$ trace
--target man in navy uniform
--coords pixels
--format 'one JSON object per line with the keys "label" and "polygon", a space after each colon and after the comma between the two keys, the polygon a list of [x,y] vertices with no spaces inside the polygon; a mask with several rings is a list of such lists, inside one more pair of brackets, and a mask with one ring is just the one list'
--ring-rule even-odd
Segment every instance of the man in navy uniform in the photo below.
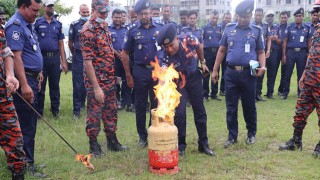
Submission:
{"label": "man in navy uniform", "polygon": [[[139,0],[135,6],[134,10],[138,15],[139,21],[131,25],[128,30],[125,37],[123,47],[122,56],[122,60],[125,71],[127,83],[130,88],[135,88],[135,102],[136,124],[139,137],[139,141],[138,145],[141,147],[147,147],[146,113],[146,108],[149,94],[152,109],[157,107],[157,101],[153,89],[156,84],[152,78],[152,72],[153,66],[149,65],[151,61],[155,61],[156,56],[161,47],[157,45],[156,38],[160,30],[163,25],[161,22],[153,21],[150,15],[150,2],[147,0]],[[131,52],[133,55],[133,72],[131,73],[129,62],[129,55]]]}
{"label": "man in navy uniform", "polygon": [[122,82],[122,84],[117,84],[117,90],[118,110],[120,110],[126,107],[130,109],[131,101],[131,90],[128,86],[126,82],[125,72],[121,61],[122,59],[122,47],[125,35],[127,31],[127,28],[121,24],[121,10],[119,9],[114,9],[112,13],[112,23],[109,27],[109,31],[111,32],[112,44],[114,50],[115,58],[115,72],[117,77],[121,78]]}
{"label": "man in navy uniform", "polygon": [[309,25],[310,27],[310,32],[312,36],[313,36],[315,28],[315,27],[319,22],[319,15],[317,11],[318,10],[313,9],[308,13],[310,13],[310,17],[311,21]]}
{"label": "man in navy uniform", "polygon": [[265,96],[269,99],[273,99],[274,86],[277,74],[278,68],[278,59],[277,61],[278,56],[277,54],[279,50],[280,48],[281,50],[281,40],[279,36],[279,27],[273,23],[275,14],[272,10],[268,10],[265,15],[266,16],[267,26],[267,36],[268,46],[270,46],[266,48],[266,58],[267,56],[266,64],[268,69],[267,74],[267,92]]}
{"label": "man in navy uniform", "polygon": [[69,39],[68,44],[70,51],[72,54],[72,70],[73,92],[73,114],[75,118],[79,118],[80,116],[80,111],[84,108],[85,104],[86,96],[86,90],[84,84],[83,69],[84,71],[83,64],[83,58],[81,49],[79,41],[79,35],[83,25],[89,20],[90,13],[89,8],[86,4],[81,4],[79,9],[80,19],[75,21],[70,24],[69,33]]}
{"label": "man in navy uniform", "polygon": [[[16,76],[21,86],[19,87],[18,91],[26,101],[27,101],[35,108],[37,104],[36,100],[38,95],[39,89],[38,87],[40,83],[39,75],[42,69],[43,63],[41,52],[37,38],[37,34],[33,28],[33,24],[40,11],[41,5],[41,0],[18,0],[17,5],[18,9],[15,13],[9,20],[5,27],[5,31],[8,45],[14,54],[14,64]],[[23,137],[23,148],[26,154],[26,158],[25,160],[26,164],[25,168],[28,173],[38,178],[41,177],[46,177],[46,175],[38,172],[38,170],[34,164],[34,151],[37,122],[37,114],[17,95],[13,95],[14,100],[14,104],[16,108]]]}
{"label": "man in navy uniform", "polygon": [[285,100],[289,94],[290,88],[290,84],[291,78],[295,64],[296,64],[297,74],[297,82],[301,77],[306,64],[307,58],[308,48],[311,43],[311,39],[312,35],[310,33],[310,28],[307,24],[303,23],[304,13],[304,8],[299,8],[294,14],[295,23],[293,23],[289,26],[287,28],[285,32],[285,37],[283,41],[283,52],[282,56],[283,56],[282,60],[283,64],[287,64],[284,82],[283,93],[281,98]]}
{"label": "man in navy uniform", "polygon": [[[194,118],[198,134],[198,151],[214,157],[214,152],[209,147],[207,133],[207,116],[203,102],[203,98],[199,96],[202,92],[202,75],[198,68],[198,60],[195,52],[199,45],[198,39],[191,35],[186,36],[184,35],[177,36],[174,24],[166,24],[160,31],[157,40],[158,44],[163,46],[165,50],[159,56],[160,66],[167,67],[173,63],[175,68],[182,77],[180,77],[179,85],[184,78],[186,82],[184,86],[178,85],[178,91],[181,93],[180,102],[175,112],[175,124],[178,128],[178,143],[179,155],[184,156],[186,147],[186,101],[189,96],[194,115]],[[208,71],[204,57],[200,56],[200,60],[203,71]]]}
{"label": "man in navy uniform", "polygon": [[[226,112],[227,127],[229,132],[228,139],[223,147],[227,148],[237,142],[238,132],[238,103],[240,96],[242,104],[244,117],[247,129],[248,129],[246,143],[249,144],[254,144],[257,127],[257,117],[255,100],[256,94],[256,88],[257,76],[259,77],[263,75],[265,71],[265,56],[263,40],[263,33],[261,28],[250,23],[254,6],[254,0],[243,0],[236,8],[236,12],[239,16],[239,22],[228,24],[221,39],[216,61],[213,69],[212,78],[214,82],[218,82],[218,75],[219,67],[226,53],[227,55],[227,69],[225,73],[226,93],[226,100],[227,114]],[[250,71],[249,60],[255,61],[259,61],[261,67],[256,69],[257,70],[256,75]]]}
{"label": "man in navy uniform", "polygon": [[51,111],[54,118],[58,118],[60,109],[60,89],[59,84],[60,80],[61,68],[66,74],[68,71],[68,67],[67,65],[63,39],[64,39],[64,35],[62,31],[62,24],[53,17],[54,11],[54,0],[47,0],[44,4],[44,16],[38,19],[35,24],[35,29],[38,35],[39,42],[41,51],[43,58],[43,76],[44,78],[41,86],[41,90],[38,97],[38,112],[43,115],[45,95],[46,84],[48,78],[49,84],[49,90],[51,106]]}
{"label": "man in navy uniform", "polygon": [[[217,23],[219,18],[219,14],[217,11],[213,11],[211,17],[210,21],[207,24],[202,27],[203,32],[204,56],[206,60],[206,64],[210,71],[212,71],[215,61],[219,46],[219,42],[221,38],[223,32],[221,27]],[[209,95],[211,99],[215,99],[221,101],[221,99],[217,97],[218,89],[218,83],[213,84],[212,82],[211,84],[211,88],[209,88],[209,84],[210,76],[207,76],[203,78],[203,93],[204,99],[208,100]],[[211,89],[211,93],[209,93],[210,91]]]}
{"label": "man in navy uniform", "polygon": [[178,26],[178,34],[180,34],[182,28],[187,26],[188,24],[188,11],[186,10],[181,10],[179,14],[180,16],[180,24]]}

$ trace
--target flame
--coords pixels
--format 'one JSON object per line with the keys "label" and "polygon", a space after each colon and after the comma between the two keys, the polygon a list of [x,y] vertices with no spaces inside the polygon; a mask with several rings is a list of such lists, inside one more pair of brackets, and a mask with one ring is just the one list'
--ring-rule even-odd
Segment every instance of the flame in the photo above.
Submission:
{"label": "flame", "polygon": [[179,74],[174,68],[172,63],[169,67],[164,68],[159,66],[158,60],[156,58],[156,62],[151,62],[151,65],[154,66],[154,70],[152,72],[152,76],[154,80],[159,80],[159,84],[155,86],[155,94],[158,100],[158,105],[157,110],[155,115],[163,119],[163,121],[167,122],[171,122],[174,118],[174,112],[175,108],[179,105],[180,101],[181,94],[177,91],[177,85],[174,81],[175,79],[179,79]]}
{"label": "flame", "polygon": [[93,155],[91,154],[85,156],[81,154],[76,154],[76,161],[81,161],[85,167],[89,169],[90,171],[94,171],[94,167],[90,162],[90,160]]}

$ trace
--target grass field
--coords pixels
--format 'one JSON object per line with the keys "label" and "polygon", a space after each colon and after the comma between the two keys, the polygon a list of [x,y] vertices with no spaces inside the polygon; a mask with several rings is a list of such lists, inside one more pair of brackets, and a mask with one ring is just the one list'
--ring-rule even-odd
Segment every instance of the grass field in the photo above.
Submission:
{"label": "grass field", "polygon": [[[187,142],[186,157],[179,159],[179,173],[175,175],[158,176],[148,172],[148,159],[147,148],[141,149],[137,147],[138,136],[136,131],[134,114],[123,111],[118,112],[118,128],[117,135],[121,143],[130,147],[128,152],[106,152],[106,140],[104,133],[100,133],[99,142],[106,153],[106,157],[91,160],[96,169],[95,173],[89,173],[87,169],[83,167],[81,163],[75,161],[75,153],[45,124],[39,119],[36,140],[35,159],[37,163],[42,163],[48,165],[44,171],[50,179],[144,179],[319,179],[320,159],[315,159],[312,155],[313,150],[319,139],[318,119],[315,112],[309,117],[310,121],[305,130],[303,138],[303,151],[284,152],[278,151],[278,146],[289,139],[292,135],[293,130],[292,125],[295,105],[297,97],[296,88],[296,77],[292,78],[291,92],[287,100],[282,100],[275,94],[275,99],[257,103],[258,119],[258,127],[256,144],[248,146],[245,142],[247,132],[243,118],[241,104],[239,108],[239,131],[238,144],[228,149],[222,149],[227,137],[227,132],[225,120],[225,101],[215,101],[205,102],[208,118],[208,134],[210,146],[215,150],[216,158],[197,153],[197,136],[191,108],[188,108],[187,131]],[[62,76],[61,83],[61,116],[59,120],[54,120],[49,110],[50,108],[47,95],[45,107],[45,117],[52,125],[79,153],[88,154],[89,149],[88,140],[85,131],[85,112],[82,113],[81,119],[75,121],[72,117],[72,88],[71,73]],[[0,154],[0,180],[11,179],[11,173],[6,167],[6,161],[3,151]],[[265,79],[263,91],[266,92]],[[26,179],[34,179],[28,175]]]}

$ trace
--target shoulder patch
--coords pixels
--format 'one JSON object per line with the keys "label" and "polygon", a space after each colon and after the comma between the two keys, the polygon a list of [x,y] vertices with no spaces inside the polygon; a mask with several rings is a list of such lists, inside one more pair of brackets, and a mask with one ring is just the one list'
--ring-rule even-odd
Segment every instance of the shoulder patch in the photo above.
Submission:
{"label": "shoulder patch", "polygon": [[13,24],[16,25],[20,26],[21,25],[21,21],[19,19],[15,19],[17,20],[14,20]]}
{"label": "shoulder patch", "polygon": [[16,31],[13,31],[12,38],[12,39],[17,40],[21,39],[20,38],[20,32]]}
{"label": "shoulder patch", "polygon": [[74,21],[70,24],[74,25],[78,23],[80,21],[78,20]]}

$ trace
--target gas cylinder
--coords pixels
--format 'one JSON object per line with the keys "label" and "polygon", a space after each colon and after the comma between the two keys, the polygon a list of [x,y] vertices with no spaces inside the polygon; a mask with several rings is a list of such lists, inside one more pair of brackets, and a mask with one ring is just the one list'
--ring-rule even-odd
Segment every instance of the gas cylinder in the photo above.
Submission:
{"label": "gas cylinder", "polygon": [[152,125],[148,129],[148,144],[149,166],[149,170],[156,174],[174,174],[178,172],[178,128],[174,125],[174,121],[172,120],[169,122],[165,122],[160,118],[155,115],[157,109],[151,109],[152,121]]}

